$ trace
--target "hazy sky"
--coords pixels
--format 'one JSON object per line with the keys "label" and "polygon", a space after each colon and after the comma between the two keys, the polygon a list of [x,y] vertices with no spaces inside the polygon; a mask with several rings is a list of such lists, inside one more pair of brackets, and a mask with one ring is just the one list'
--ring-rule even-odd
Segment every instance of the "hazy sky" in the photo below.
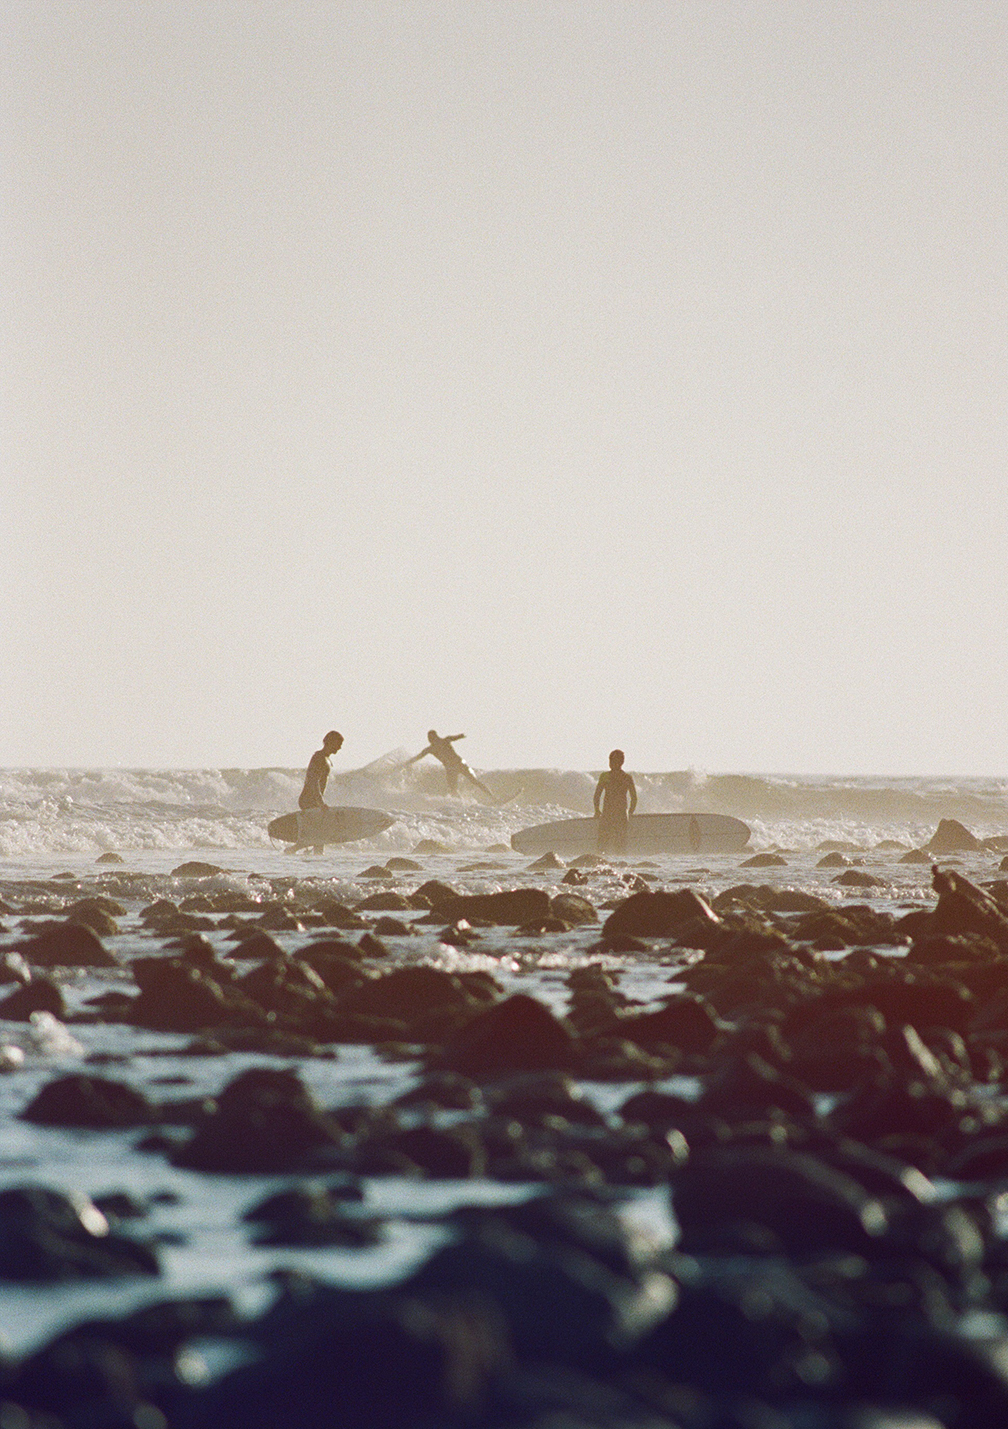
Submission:
{"label": "hazy sky", "polygon": [[0,765],[258,765],[303,763],[331,725],[345,733],[344,769],[396,746],[421,749],[429,726],[466,734],[472,764],[599,767],[617,742],[637,769],[1006,774],[1008,479],[1008,12],[1002,1],[526,2],[7,0],[3,22],[3,468],[0,474]]}

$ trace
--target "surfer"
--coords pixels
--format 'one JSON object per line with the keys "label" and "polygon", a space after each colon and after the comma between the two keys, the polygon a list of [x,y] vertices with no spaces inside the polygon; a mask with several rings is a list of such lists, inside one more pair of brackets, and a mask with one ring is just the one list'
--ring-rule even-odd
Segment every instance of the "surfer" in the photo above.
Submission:
{"label": "surfer", "polygon": [[340,749],[343,743],[343,736],[335,731],[330,731],[325,735],[322,748],[312,755],[307,768],[303,789],[299,798],[299,807],[302,811],[327,808],[323,797],[330,771],[330,760]]}
{"label": "surfer", "polygon": [[415,763],[429,754],[438,759],[445,768],[448,791],[451,795],[457,793],[458,780],[460,775],[466,778],[492,800],[495,796],[478,778],[453,747],[453,743],[464,738],[464,734],[440,736],[432,728],[427,734],[428,744],[420,753],[408,760],[407,764]]}
{"label": "surfer", "polygon": [[598,833],[598,846],[603,852],[626,853],[629,819],[637,806],[637,793],[633,777],[623,769],[624,753],[617,748],[609,754],[609,769],[600,776],[594,796],[594,817],[599,820]]}

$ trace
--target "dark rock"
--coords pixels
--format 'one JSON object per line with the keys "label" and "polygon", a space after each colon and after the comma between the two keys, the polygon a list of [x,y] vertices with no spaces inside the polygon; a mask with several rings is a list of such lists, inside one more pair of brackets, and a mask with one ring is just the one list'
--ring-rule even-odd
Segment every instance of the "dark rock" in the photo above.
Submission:
{"label": "dark rock", "polygon": [[410,936],[412,929],[405,923],[400,920],[386,916],[378,919],[375,923],[373,930],[376,937],[397,937]]}
{"label": "dark rock", "polygon": [[254,960],[280,958],[285,956],[284,950],[270,934],[260,928],[252,928],[237,938],[229,956],[243,960]]}
{"label": "dark rock", "polygon": [[578,1059],[577,1043],[568,1028],[543,1004],[520,992],[477,1014],[447,1040],[439,1059],[443,1066],[474,1077],[497,1076],[520,1071],[573,1069]]}
{"label": "dark rock", "polygon": [[434,1072],[423,1078],[419,1084],[396,1099],[395,1106],[407,1108],[429,1108],[433,1110],[481,1110],[485,1102],[478,1086],[468,1078],[452,1072]]}
{"label": "dark rock", "polygon": [[816,863],[816,868],[842,868],[850,866],[851,861],[848,855],[838,852],[828,853]]}
{"label": "dark rock", "polygon": [[787,861],[780,855],[770,852],[761,852],[743,861],[739,866],[756,868],[767,867],[787,867]]}
{"label": "dark rock", "polygon": [[290,1276],[291,1290],[256,1327],[261,1352],[256,1360],[224,1375],[200,1396],[197,1416],[186,1420],[191,1429],[321,1429],[338,1424],[346,1429],[402,1429],[406,1426],[443,1426],[481,1423],[492,1376],[497,1376],[511,1359],[505,1328],[491,1303],[480,1304],[471,1296],[424,1297],[403,1286],[406,1293],[350,1292],[311,1284]]}
{"label": "dark rock", "polygon": [[856,1180],[804,1153],[754,1146],[704,1150],[697,1153],[675,1175],[672,1188],[673,1206],[683,1232],[682,1247],[687,1252],[712,1224],[752,1221],[771,1230],[789,1253],[801,1256],[839,1250],[869,1255],[889,1228],[883,1205],[864,1191]]}
{"label": "dark rock", "polygon": [[573,867],[568,869],[561,880],[562,884],[575,886],[583,886],[589,882],[588,875],[581,870]]}
{"label": "dark rock", "polygon": [[333,1152],[343,1144],[343,1133],[333,1120],[324,1115],[295,1072],[258,1068],[241,1073],[227,1085],[216,1100],[216,1107],[199,1125],[192,1139],[175,1153],[173,1160],[179,1166],[205,1171],[270,1173],[291,1171],[312,1161],[318,1153]]}
{"label": "dark rock", "polygon": [[346,991],[340,1003],[341,1011],[368,1016],[400,1019],[408,1022],[430,1011],[448,1009],[460,1013],[471,1011],[480,1005],[461,979],[440,969],[425,965],[399,968],[376,978],[369,979]]}
{"label": "dark rock", "polygon": [[123,864],[124,860],[121,855],[113,851],[107,851],[99,855],[96,860],[96,864]]}
{"label": "dark rock", "polygon": [[324,925],[347,931],[367,927],[366,921],[346,905],[334,899],[320,899],[315,906],[315,911],[322,917]]}
{"label": "dark rock", "polygon": [[902,864],[930,864],[932,861],[932,855],[923,849],[913,849],[900,857],[899,862]]}
{"label": "dark rock", "polygon": [[356,906],[358,911],[390,912],[410,910],[411,905],[408,899],[402,894],[389,890],[373,894],[360,901]]}
{"label": "dark rock", "polygon": [[984,844],[956,819],[940,819],[936,832],[924,847],[933,854],[946,854],[981,850]]}
{"label": "dark rock", "polygon": [[569,927],[580,926],[598,921],[598,915],[593,904],[587,899],[578,895],[569,893],[561,893],[552,898],[549,905],[550,917],[561,921]]}
{"label": "dark rock", "polygon": [[67,1010],[60,988],[48,977],[40,976],[33,979],[29,984],[20,986],[0,1000],[0,1018],[15,1021],[29,1021],[33,1012],[47,1012],[62,1020],[66,1016]]}
{"label": "dark rock", "polygon": [[33,1099],[21,1114],[22,1119],[39,1125],[94,1128],[99,1129],[142,1125],[157,1119],[155,1109],[144,1094],[124,1084],[94,1075],[68,1074],[48,1083]]}
{"label": "dark rock", "polygon": [[602,935],[604,943],[610,944],[615,937],[673,937],[687,924],[691,924],[698,918],[716,924],[720,920],[705,900],[691,890],[683,889],[676,892],[651,891],[635,893],[613,911],[603,925]]}
{"label": "dark rock", "polygon": [[132,1024],[163,1031],[191,1032],[224,1026],[264,1026],[268,1017],[261,1006],[237,989],[223,986],[202,970],[176,958],[147,958],[134,959],[131,967],[141,992],[133,1004],[130,1015]]}
{"label": "dark rock", "polygon": [[702,998],[691,995],[682,995],[668,999],[660,1010],[651,1012],[623,1013],[618,1015],[616,1023],[618,1034],[646,1048],[652,1048],[660,1044],[668,1044],[690,1054],[708,1052],[718,1032],[718,1021],[712,1009]]}
{"label": "dark rock", "polygon": [[255,1227],[254,1243],[263,1246],[314,1247],[335,1246],[345,1248],[356,1248],[374,1245],[382,1239],[382,1225],[374,1219],[348,1214],[344,1207],[347,1199],[360,1200],[363,1194],[355,1183],[336,1188],[309,1182],[272,1194],[246,1211],[241,1218]]}
{"label": "dark rock", "polygon": [[544,871],[562,868],[565,866],[562,860],[557,856],[555,852],[549,851],[527,866],[527,871]]}
{"label": "dark rock", "polygon": [[517,926],[528,924],[541,924],[550,914],[550,898],[545,889],[519,888],[495,893],[463,895],[437,906],[437,911],[451,922],[463,918],[471,922],[479,921],[494,925]]}
{"label": "dark rock", "polygon": [[145,1246],[109,1233],[107,1220],[86,1197],[68,1195],[37,1186],[19,1186],[0,1191],[0,1279],[19,1282],[47,1282],[128,1275],[160,1273],[155,1255]]}
{"label": "dark rock", "polygon": [[273,1012],[302,1021],[313,1021],[320,1010],[335,1007],[334,998],[321,976],[306,962],[293,958],[282,958],[268,961],[258,965],[239,979],[238,986],[240,992],[255,1002],[268,1013]]}
{"label": "dark rock", "polygon": [[991,895],[968,880],[963,875],[935,866],[932,871],[932,884],[938,894],[938,904],[934,912],[934,921],[938,931],[949,934],[979,933],[993,941],[1003,952],[1008,953],[1008,915]]}
{"label": "dark rock", "polygon": [[171,873],[171,877],[186,878],[205,878],[225,873],[221,867],[205,862],[194,860],[185,862],[173,869]]}
{"label": "dark rock", "polygon": [[0,985],[7,985],[14,983],[21,985],[27,985],[31,980],[31,971],[22,955],[15,952],[6,952],[0,958]]}
{"label": "dark rock", "polygon": [[106,950],[99,937],[90,927],[72,921],[47,927],[19,949],[30,964],[42,966],[118,967],[117,960]]}
{"label": "dark rock", "polygon": [[512,1118],[524,1124],[541,1123],[545,1118],[558,1117],[575,1124],[603,1127],[607,1124],[605,1118],[579,1090],[569,1076],[558,1072],[525,1074],[496,1084],[486,1089],[486,1100],[493,1114],[501,1117]]}
{"label": "dark rock", "polygon": [[832,881],[839,885],[853,887],[886,887],[886,881],[877,877],[866,870],[859,868],[849,868]]}
{"label": "dark rock", "polygon": [[401,856],[391,856],[386,863],[386,867],[389,871],[396,872],[402,872],[419,871],[423,866],[413,859]]}
{"label": "dark rock", "polygon": [[[300,960],[318,975],[327,989],[337,996],[346,989],[363,980],[363,973],[358,958],[359,952],[355,945],[315,944],[303,948]],[[327,950],[335,946],[346,946],[352,956],[342,953],[331,952]]]}
{"label": "dark rock", "polygon": [[441,914],[442,910],[460,897],[458,890],[450,885],[438,880],[429,880],[423,884],[416,890],[417,894],[422,896],[436,913]]}
{"label": "dark rock", "polygon": [[446,1128],[420,1126],[405,1129],[379,1130],[375,1135],[359,1137],[353,1164],[359,1173],[368,1175],[395,1174],[420,1174],[436,1179],[460,1180],[483,1176],[486,1171],[486,1156],[477,1131],[474,1127],[457,1126]]}

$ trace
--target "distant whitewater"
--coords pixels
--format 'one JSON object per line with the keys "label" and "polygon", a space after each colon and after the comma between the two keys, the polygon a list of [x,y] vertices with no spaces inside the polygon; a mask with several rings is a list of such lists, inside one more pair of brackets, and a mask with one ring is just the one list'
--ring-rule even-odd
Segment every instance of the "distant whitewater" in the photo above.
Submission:
{"label": "distant whitewater", "polygon": [[[24,859],[49,854],[141,850],[221,850],[270,847],[266,826],[271,817],[295,808],[303,776],[301,768],[175,770],[59,769],[0,771],[0,856]],[[1008,780],[734,775],[681,772],[635,774],[642,812],[695,810],[735,815],[751,825],[753,849],[776,847],[807,849],[828,838],[870,847],[888,837],[914,845],[927,841],[941,817],[957,818],[981,837],[1008,832]],[[380,808],[400,815],[396,823],[374,843],[379,848],[406,850],[425,837],[455,850],[508,842],[513,831],[531,824],[590,812],[597,771],[522,769],[479,772],[499,802],[491,805],[475,792],[449,798],[439,766],[405,766],[406,752],[393,751],[363,769],[332,773],[326,795],[330,803]]]}

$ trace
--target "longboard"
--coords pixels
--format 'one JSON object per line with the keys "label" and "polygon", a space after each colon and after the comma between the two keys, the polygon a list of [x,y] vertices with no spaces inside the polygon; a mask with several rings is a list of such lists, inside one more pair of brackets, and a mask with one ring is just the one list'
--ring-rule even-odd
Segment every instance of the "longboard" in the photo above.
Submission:
{"label": "longboard", "polygon": [[395,817],[379,810],[350,807],[333,807],[289,813],[274,819],[267,825],[267,831],[272,838],[294,845],[293,851],[308,846],[343,843],[376,836],[396,822]]}
{"label": "longboard", "polygon": [[[668,813],[664,814],[636,814],[630,819],[625,853],[629,855],[723,853],[741,851],[748,842],[752,830],[744,823],[731,816],[706,813]],[[516,832],[511,839],[512,848],[522,853],[537,854],[548,852],[571,855],[608,851],[599,842],[600,821],[592,818],[578,818],[544,824]]]}

